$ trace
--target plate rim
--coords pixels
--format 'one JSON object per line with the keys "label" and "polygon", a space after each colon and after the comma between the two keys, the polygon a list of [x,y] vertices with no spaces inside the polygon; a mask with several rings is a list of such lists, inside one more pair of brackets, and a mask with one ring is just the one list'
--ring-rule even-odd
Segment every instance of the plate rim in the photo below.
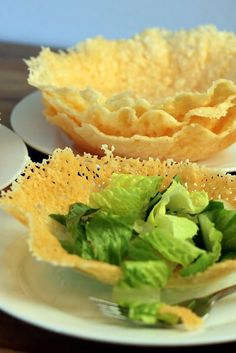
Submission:
{"label": "plate rim", "polygon": [[[147,336],[153,337],[152,333],[155,331],[155,338],[161,330],[148,328],[143,330],[139,328],[129,327],[127,328],[120,325],[115,326],[105,322],[101,324],[94,322],[90,319],[79,318],[66,311],[61,310],[57,307],[51,306],[40,300],[35,296],[30,300],[24,301],[19,294],[12,298],[10,289],[4,286],[4,292],[2,283],[0,286],[0,309],[6,313],[20,320],[40,328],[45,329],[59,334],[63,334],[77,338],[86,339],[93,341],[122,345],[135,346],[157,347],[192,346],[200,346],[212,344],[228,343],[236,341],[236,335],[235,330],[236,324],[236,320],[225,323],[223,322],[219,329],[216,324],[216,334],[222,326],[230,326],[232,331],[224,330],[224,335],[217,335],[213,332],[209,338],[207,333],[208,331],[206,327],[199,331],[186,332],[182,331],[180,332],[174,331],[173,338],[171,341],[171,333],[165,340],[161,339],[160,342],[150,340],[149,343],[141,339],[146,333],[151,333]],[[19,241],[21,236],[25,233],[25,226],[24,229],[17,232],[10,231],[10,237],[4,240],[4,237],[0,237],[0,243],[2,246],[0,252],[0,262],[2,262],[2,257],[5,252],[8,245],[15,241]],[[5,228],[16,230],[16,226],[21,227],[23,226],[11,216],[0,209],[0,220],[5,220]],[[25,238],[25,243],[21,242],[23,250],[28,251],[27,243]],[[20,294],[23,295],[23,299],[29,299],[22,288]],[[50,320],[45,320],[45,314],[49,309],[49,314]],[[60,315],[61,320],[55,321],[55,315]],[[63,318],[69,317],[67,322],[63,325]],[[215,326],[208,328],[215,330]],[[0,273],[4,270],[1,266]],[[25,256],[21,252],[20,257]],[[78,325],[74,325],[74,322],[78,322]],[[129,333],[124,336],[124,332]],[[40,311],[41,315],[37,315]],[[131,332],[131,340],[129,337]],[[112,337],[109,336],[112,332]],[[138,335],[141,338],[137,339]],[[136,339],[134,342],[134,335]]]}
{"label": "plate rim", "polygon": [[41,94],[39,90],[34,90],[34,91],[23,97],[13,108],[10,115],[10,123],[11,127],[16,134],[20,136],[23,141],[30,147],[43,154],[48,155],[52,154],[53,150],[57,148],[64,148],[68,146],[73,149],[73,141],[62,131],[57,127],[50,123],[43,117],[42,113],[38,110],[38,114],[42,115],[42,120],[43,128],[47,128],[47,130],[51,131],[51,136],[52,140],[54,139],[58,139],[58,146],[54,145],[48,146],[42,142],[41,146],[33,141],[31,136],[28,136],[22,133],[22,128],[18,126],[17,116],[18,110],[19,110],[26,106],[29,106],[28,101],[31,105],[35,99],[38,106],[36,106],[36,114],[38,109],[41,107],[43,110],[43,106],[41,106],[40,100]]}
{"label": "plate rim", "polygon": [[[16,164],[16,168],[14,168],[14,172],[6,177],[5,177],[3,183],[0,179],[0,190],[1,190],[7,187],[15,180],[16,180],[23,170],[29,159],[28,151],[24,141],[20,138],[21,137],[8,127],[7,126],[0,123],[0,137],[3,133],[5,137],[9,137],[10,141],[10,143],[14,142],[16,143],[18,148],[17,149],[19,159],[18,161],[14,160],[14,167]],[[13,148],[8,156],[7,151],[4,158],[8,159],[10,155],[10,154],[15,156],[15,151],[13,154]]]}

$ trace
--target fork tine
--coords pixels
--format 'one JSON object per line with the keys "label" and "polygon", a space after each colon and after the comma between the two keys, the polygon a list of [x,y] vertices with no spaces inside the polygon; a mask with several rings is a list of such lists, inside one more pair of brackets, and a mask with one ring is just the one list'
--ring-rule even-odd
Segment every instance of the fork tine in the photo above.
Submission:
{"label": "fork tine", "polygon": [[99,304],[104,305],[102,304],[114,307],[118,307],[118,304],[115,303],[107,300],[101,299],[96,297],[90,296],[89,299],[93,301],[99,305]]}
{"label": "fork tine", "polygon": [[112,318],[118,319],[121,320],[128,320],[128,318],[121,312],[120,308],[116,303],[106,300],[101,299],[94,297],[89,297],[89,299],[96,303],[100,310],[103,314]]}

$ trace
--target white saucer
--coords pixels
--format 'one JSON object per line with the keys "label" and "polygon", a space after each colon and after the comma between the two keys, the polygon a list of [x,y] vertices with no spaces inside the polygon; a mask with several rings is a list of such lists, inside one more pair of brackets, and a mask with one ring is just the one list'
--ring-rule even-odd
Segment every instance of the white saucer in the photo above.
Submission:
{"label": "white saucer", "polygon": [[[40,93],[36,91],[27,96],[16,105],[11,114],[11,124],[14,130],[28,145],[45,154],[51,154],[55,148],[63,148],[67,146],[73,149],[73,142],[58,128],[50,124],[43,116],[42,112],[43,110],[43,106],[41,102]],[[209,159],[200,162],[197,164],[206,166],[211,168],[222,169],[227,172],[231,172],[236,171],[236,144],[233,145]]]}
{"label": "white saucer", "polygon": [[26,147],[23,141],[11,130],[5,126],[0,125],[0,189],[7,187],[11,182],[17,178],[17,177],[22,171],[28,159],[28,152]]}

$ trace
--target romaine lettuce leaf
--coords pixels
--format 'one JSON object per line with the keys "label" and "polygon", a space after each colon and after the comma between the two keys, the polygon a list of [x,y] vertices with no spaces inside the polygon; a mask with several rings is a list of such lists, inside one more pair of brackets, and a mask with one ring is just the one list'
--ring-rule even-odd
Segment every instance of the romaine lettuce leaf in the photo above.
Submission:
{"label": "romaine lettuce leaf", "polygon": [[219,258],[221,253],[221,247],[222,233],[218,230],[215,227],[214,223],[210,221],[210,220],[207,215],[203,213],[198,216],[199,220],[200,229],[202,233],[202,236],[204,241],[205,247],[208,252],[210,252],[214,253],[216,262]]}
{"label": "romaine lettuce leaf", "polygon": [[54,214],[50,214],[51,219],[52,218],[66,227],[65,237],[63,239],[59,239],[61,244],[65,250],[72,254],[76,254],[83,257],[87,259],[91,259],[92,254],[85,242],[86,240],[85,224],[89,217],[97,212],[97,209],[94,209],[89,206],[82,203],[74,203],[69,207],[69,211],[66,215]]}
{"label": "romaine lettuce leaf", "polygon": [[153,213],[151,213],[149,217],[147,222],[152,224],[152,225],[165,232],[171,234],[174,238],[183,240],[186,239],[190,239],[195,235],[197,234],[198,228],[197,224],[187,218],[178,216],[165,214],[165,215],[159,214],[155,215],[155,218]]}
{"label": "romaine lettuce leaf", "polygon": [[203,211],[207,206],[209,202],[208,196],[205,191],[194,191],[190,192],[180,183],[174,179],[173,180],[169,187],[166,189],[161,198],[153,208],[148,218],[155,218],[159,214],[164,214],[168,211],[172,213],[175,213],[197,214]]}
{"label": "romaine lettuce leaf", "polygon": [[224,209],[224,203],[222,201],[214,200],[209,200],[209,202],[207,206],[203,211],[204,212],[206,212],[214,210]]}
{"label": "romaine lettuce leaf", "polygon": [[61,224],[65,226],[66,226],[66,215],[58,214],[50,214],[49,216],[56,221]]}
{"label": "romaine lettuce leaf", "polygon": [[177,315],[164,313],[160,313],[159,310],[161,306],[161,302],[153,303],[143,303],[135,302],[128,306],[128,315],[127,315],[131,320],[140,322],[144,324],[150,325],[160,323],[166,324],[173,325],[177,324],[179,321],[179,319]]}
{"label": "romaine lettuce leaf", "polygon": [[92,193],[90,197],[90,205],[95,208],[102,208],[106,210],[112,210],[112,213],[126,217],[126,221],[132,224],[137,219],[144,219],[145,215],[150,199],[156,195],[161,185],[163,178],[158,176],[147,176],[119,174],[113,174],[109,185],[100,191]]}
{"label": "romaine lettuce leaf", "polygon": [[236,211],[234,210],[230,210],[219,208],[218,209],[214,209],[211,211],[207,212],[208,217],[210,218],[212,222],[214,222],[216,228],[221,231],[223,235],[222,244],[222,248],[224,252],[229,251],[235,251],[236,249]]}
{"label": "romaine lettuce leaf", "polygon": [[222,261],[236,259],[236,250],[234,251],[230,251],[222,252],[222,257],[221,255],[220,261]]}
{"label": "romaine lettuce leaf", "polygon": [[124,261],[122,265],[122,270],[123,276],[119,286],[123,285],[136,288],[144,288],[148,286],[156,288],[160,288],[164,287],[171,274],[171,271],[167,264],[163,261],[157,260],[150,260],[146,261]]}
{"label": "romaine lettuce leaf", "polygon": [[129,245],[130,240],[133,232],[132,228],[126,224],[124,220],[119,216],[107,212],[99,211],[86,225],[86,236],[87,242],[92,250],[93,257],[91,258],[101,261],[107,262],[113,264],[119,265],[122,261],[127,253]]}
{"label": "romaine lettuce leaf", "polygon": [[204,253],[204,250],[200,249],[188,240],[182,239],[179,237],[176,238],[163,227],[162,228],[156,227],[152,231],[148,233],[140,234],[140,237],[150,244],[153,248],[157,250],[164,258],[170,261],[175,263],[180,264],[185,267],[194,261],[199,256]]}
{"label": "romaine lettuce leaf", "polygon": [[70,206],[68,214],[66,216],[66,227],[74,239],[78,240],[79,239],[84,239],[85,237],[85,232],[84,223],[86,223],[82,221],[82,217],[90,215],[95,212],[97,212],[97,209],[92,208],[87,205],[80,203],[76,203]]}
{"label": "romaine lettuce leaf", "polygon": [[141,238],[140,237],[136,237],[135,239],[130,242],[128,250],[127,256],[128,260],[139,261],[160,260],[160,254],[147,242]]}
{"label": "romaine lettuce leaf", "polygon": [[184,276],[192,275],[198,272],[202,272],[217,261],[220,257],[221,253],[221,247],[222,233],[216,229],[214,223],[210,221],[210,220],[206,213],[203,213],[199,215],[198,214],[199,224],[203,241],[206,252],[202,254],[195,262],[191,264],[186,268],[181,271],[181,275]]}
{"label": "romaine lettuce leaf", "polygon": [[137,187],[141,189],[146,188],[146,192],[145,190],[143,190],[144,194],[146,193],[150,193],[154,195],[158,192],[162,183],[163,179],[163,177],[159,176],[145,176],[139,175],[125,174],[121,174],[113,173],[109,184],[107,188],[111,189],[116,188],[128,188]]}
{"label": "romaine lettuce leaf", "polygon": [[86,259],[93,259],[119,265],[128,251],[129,241],[132,235],[133,230],[126,222],[125,218],[115,215],[110,212],[95,209],[81,203],[76,203],[70,206],[68,214],[63,216],[61,215],[49,215],[54,219],[66,226],[65,239],[60,240],[61,244],[69,253],[79,255]]}

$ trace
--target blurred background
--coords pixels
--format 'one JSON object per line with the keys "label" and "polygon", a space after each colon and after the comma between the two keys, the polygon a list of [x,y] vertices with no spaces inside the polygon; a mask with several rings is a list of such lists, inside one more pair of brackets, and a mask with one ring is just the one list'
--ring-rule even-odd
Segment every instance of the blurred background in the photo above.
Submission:
{"label": "blurred background", "polygon": [[38,45],[43,46],[69,47],[86,38],[98,35],[102,35],[107,38],[126,38],[148,27],[160,27],[172,30],[187,29],[198,26],[202,24],[214,24],[218,29],[236,32],[236,22],[235,18],[236,6],[236,0],[115,0],[61,0],[18,0],[10,1],[0,0],[0,41],[4,41]]}

